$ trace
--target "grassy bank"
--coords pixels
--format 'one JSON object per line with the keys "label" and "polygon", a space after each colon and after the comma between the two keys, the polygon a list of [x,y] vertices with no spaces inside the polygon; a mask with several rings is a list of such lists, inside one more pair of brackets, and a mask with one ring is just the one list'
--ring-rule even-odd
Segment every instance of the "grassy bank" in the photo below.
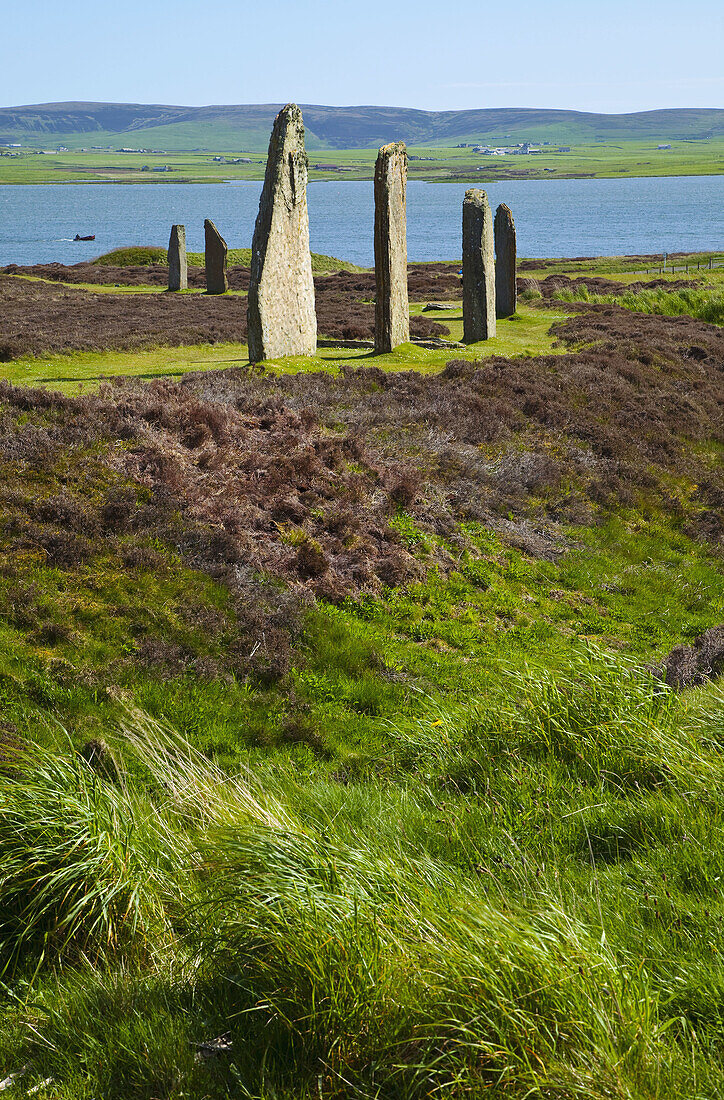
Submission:
{"label": "grassy bank", "polygon": [[[724,611],[724,588],[719,565],[661,526],[642,535],[635,524],[589,535],[558,565],[533,561],[480,531],[459,574],[345,609],[320,608],[305,627],[293,676],[296,703],[290,715],[277,692],[240,692],[181,675],[161,684],[136,678],[115,701],[79,688],[42,696],[36,669],[45,655],[22,653],[13,682],[29,685],[15,706],[46,748],[10,755],[4,783],[0,867],[4,882],[2,940],[13,996],[5,1003],[0,1054],[6,1072],[28,1067],[21,1083],[55,1097],[392,1096],[460,1095],[713,1096],[722,1092],[720,998],[722,811],[716,790],[721,772],[721,691],[713,688],[679,698],[652,682],[639,663]],[[77,746],[91,734],[108,742],[124,779],[104,778],[73,752],[57,722],[63,719]],[[143,599],[151,614],[164,593],[144,585]]]}
{"label": "grassy bank", "polygon": [[[582,287],[573,308],[526,305],[485,345],[429,352],[409,344],[387,357],[336,348],[250,370],[241,344],[85,352],[4,363],[0,402],[0,1074],[9,1094],[68,1100],[163,1100],[477,1097],[707,1100],[724,1094],[723,696],[718,664],[686,690],[676,691],[660,678],[665,655],[724,621],[721,329],[696,318],[600,303],[587,310]],[[461,319],[456,309],[439,312],[454,339]]]}
{"label": "grassy bank", "polygon": [[[115,249],[107,253],[100,255],[91,261],[94,265],[122,267],[145,266],[156,264],[167,264],[167,251],[165,247],[129,246]],[[348,271],[355,272],[364,270],[356,265],[327,255],[311,253],[312,269],[315,275],[329,274],[339,271]],[[227,255],[228,265],[250,266],[252,253],[250,248],[229,248]],[[188,265],[204,268],[205,260],[204,253],[187,252]]]}

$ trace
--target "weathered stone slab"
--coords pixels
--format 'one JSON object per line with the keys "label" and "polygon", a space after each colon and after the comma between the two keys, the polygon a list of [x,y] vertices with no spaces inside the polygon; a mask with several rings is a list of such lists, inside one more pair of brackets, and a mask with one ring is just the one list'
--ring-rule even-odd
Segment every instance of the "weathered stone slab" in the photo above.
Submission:
{"label": "weathered stone slab", "polygon": [[500,204],[496,211],[494,222],[494,234],[496,261],[495,265],[496,303],[496,317],[501,318],[510,317],[515,313],[517,304],[516,271],[516,234],[514,221],[510,209],[504,204]]}
{"label": "weathered stone slab", "polygon": [[302,113],[296,104],[287,104],[276,117],[271,136],[265,177],[253,239],[250,281],[248,297],[248,334],[249,356],[252,362],[283,356],[316,354],[317,334],[306,193],[308,170],[308,161],[305,151]]}
{"label": "weathered stone slab", "polygon": [[187,276],[187,259],[185,225],[172,225],[171,230],[168,249],[168,291],[186,290],[188,285]]}
{"label": "weathered stone slab", "polygon": [[481,341],[496,335],[494,240],[492,215],[486,193],[479,189],[468,189],[465,194],[463,205],[462,230],[463,262],[463,339],[465,343]]}
{"label": "weathered stone slab", "polygon": [[205,270],[207,289],[207,294],[223,294],[228,290],[227,269],[227,245],[212,220],[206,219],[204,223],[205,237]]}
{"label": "weathered stone slab", "polygon": [[376,289],[375,326],[375,350],[379,353],[387,352],[410,339],[407,276],[406,215],[407,155],[405,143],[397,142],[380,147],[376,163],[374,182],[375,215],[374,242]]}

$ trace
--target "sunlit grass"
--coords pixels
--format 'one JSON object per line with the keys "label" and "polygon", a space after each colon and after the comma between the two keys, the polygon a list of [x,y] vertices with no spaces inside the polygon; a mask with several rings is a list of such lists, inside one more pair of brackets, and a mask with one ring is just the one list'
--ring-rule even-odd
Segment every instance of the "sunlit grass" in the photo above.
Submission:
{"label": "sunlit grass", "polygon": [[[121,375],[143,378],[164,376],[180,377],[191,371],[214,370],[249,365],[246,344],[229,343],[212,345],[203,344],[170,348],[161,347],[136,351],[81,352],[37,358],[23,358],[0,364],[0,376],[16,384],[40,385],[69,394],[97,388],[103,379]],[[567,315],[562,311],[547,311],[543,313],[522,306],[514,318],[498,321],[496,338],[459,349],[428,350],[409,343],[387,355],[376,355],[364,349],[319,348],[315,357],[293,357],[265,362],[266,369],[283,372],[318,370],[338,371],[342,365],[372,365],[390,370],[413,369],[429,374],[442,369],[451,358],[476,359],[492,355],[506,356],[548,354],[562,350],[554,348],[554,338],[549,333],[550,326]],[[462,335],[461,314],[425,314],[441,320],[451,328],[451,341]]]}

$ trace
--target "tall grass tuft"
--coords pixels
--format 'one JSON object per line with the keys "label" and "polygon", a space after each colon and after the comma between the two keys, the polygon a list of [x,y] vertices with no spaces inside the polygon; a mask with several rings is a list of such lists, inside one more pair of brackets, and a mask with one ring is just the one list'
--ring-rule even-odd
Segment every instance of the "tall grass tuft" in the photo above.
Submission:
{"label": "tall grass tuft", "polygon": [[[173,935],[174,983],[152,983],[146,1010],[168,1020],[174,1043],[193,1033],[185,1006],[195,1002],[195,1027],[231,1032],[234,1071],[224,1084],[248,1096],[417,1098],[489,1095],[600,1100],[715,1095],[722,1075],[694,1033],[690,1017],[697,1004],[688,988],[696,973],[715,997],[716,974],[667,965],[664,954],[671,931],[659,920],[643,935],[636,886],[621,865],[647,852],[649,876],[662,844],[677,845],[688,882],[708,891],[706,842],[715,814],[693,812],[720,776],[721,699],[712,696],[691,707],[632,664],[589,649],[565,673],[511,668],[487,698],[391,731],[388,776],[346,787],[275,761],[229,776],[177,734],[133,708],[121,720],[134,780],[153,795],[135,795],[123,781],[104,781],[76,756],[57,759],[38,751],[3,778],[0,842],[1,928],[6,957],[33,943],[38,954],[89,955],[92,961],[121,951],[120,968]],[[148,1096],[141,1055],[128,1051],[123,1025],[115,1020],[114,1070],[134,1086],[108,1095]],[[67,1050],[73,1024],[65,1010],[46,1022],[47,1042]],[[126,988],[107,991],[101,976],[82,1003],[126,1004]],[[159,1039],[152,1044],[159,1073],[174,1065],[172,1049]],[[709,911],[688,915],[692,936],[708,936]],[[550,832],[537,843],[517,819],[523,813]],[[543,787],[553,803],[548,814],[529,802]],[[217,1096],[205,1079],[192,1094]],[[51,1052],[46,1069],[52,1074],[63,1060]],[[675,906],[681,886],[664,879]],[[663,917],[669,894],[656,887]],[[149,1029],[140,1012],[136,1033]]]}
{"label": "tall grass tuft", "polygon": [[565,301],[585,301],[593,303],[615,303],[631,311],[669,316],[688,316],[711,324],[724,325],[724,292],[717,289],[684,288],[676,290],[668,290],[664,287],[619,294],[599,295],[590,293],[584,285],[573,290],[563,288],[552,294],[555,299]]}
{"label": "tall grass tuft", "polygon": [[[262,781],[246,776],[220,777],[215,767],[172,734],[138,716],[128,723],[128,735],[158,784],[187,821],[197,820],[200,890],[187,937],[201,974],[225,974],[231,998],[230,1017],[238,1045],[244,1049],[246,1088],[264,1095],[262,1077],[279,1085],[314,1081],[324,1097],[406,1097],[476,1095],[486,1089],[516,1096],[617,1097],[664,1095],[682,1069],[667,1042],[659,990],[640,961],[608,943],[603,926],[575,916],[556,883],[543,880],[526,906],[514,894],[490,900],[476,879],[412,842],[389,842],[405,825],[394,800],[376,799],[379,818],[360,830],[344,798],[324,813],[325,790],[317,788],[318,812],[305,812],[314,795],[283,771]],[[576,763],[580,749],[592,746],[597,728],[609,742],[592,764],[601,777],[631,736],[630,757],[639,768],[647,735],[659,750],[673,737],[668,694],[632,672],[617,686],[613,668],[602,672],[591,658],[556,692],[553,684],[519,680],[497,734],[515,737],[510,752],[545,753]],[[440,718],[428,738],[417,737],[418,754],[440,736]],[[480,733],[475,755],[497,747]],[[625,698],[629,698],[633,720],[625,723]]]}
{"label": "tall grass tuft", "polygon": [[22,955],[37,962],[84,954],[92,959],[130,947],[140,951],[169,928],[162,899],[169,870],[178,866],[179,836],[171,833],[162,811],[121,780],[103,779],[71,746],[64,756],[37,747],[17,755],[13,768],[0,774],[0,960],[5,967],[14,965]]}

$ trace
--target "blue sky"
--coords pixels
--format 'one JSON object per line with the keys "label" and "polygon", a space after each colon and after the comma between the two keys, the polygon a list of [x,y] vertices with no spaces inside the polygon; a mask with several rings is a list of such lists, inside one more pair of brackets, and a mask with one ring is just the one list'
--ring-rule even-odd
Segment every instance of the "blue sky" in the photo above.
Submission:
{"label": "blue sky", "polygon": [[611,112],[685,106],[723,107],[724,4],[717,0],[510,0],[299,0],[117,0],[0,0],[0,101],[3,106],[65,100],[192,104],[298,101],[336,105],[371,104],[446,109],[505,106],[535,106]]}

